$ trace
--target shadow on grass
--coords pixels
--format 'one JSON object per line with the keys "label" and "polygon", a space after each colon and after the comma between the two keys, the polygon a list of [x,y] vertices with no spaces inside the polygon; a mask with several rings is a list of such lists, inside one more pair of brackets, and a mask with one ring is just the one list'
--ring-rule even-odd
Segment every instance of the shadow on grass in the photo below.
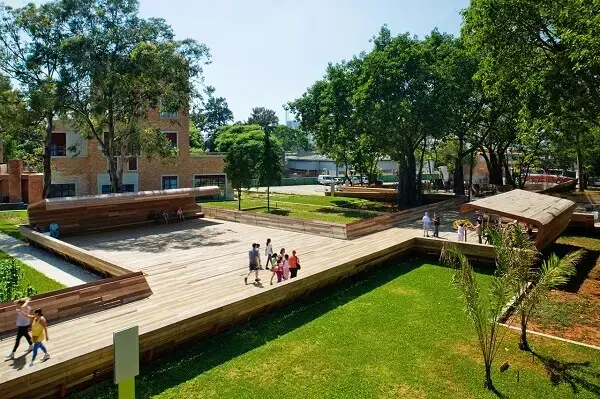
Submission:
{"label": "shadow on grass", "polygon": [[288,215],[292,212],[288,209],[281,209],[277,208],[279,209],[272,209],[268,212],[265,213],[272,214],[282,216],[290,216]]}
{"label": "shadow on grass", "polygon": [[532,353],[543,365],[547,372],[552,384],[556,386],[564,383],[570,386],[573,393],[579,393],[581,389],[600,395],[600,384],[590,380],[594,379],[596,381],[600,379],[600,372],[591,368],[590,362],[564,362],[556,358],[533,352]]}
{"label": "shadow on grass", "polygon": [[[600,251],[585,249],[586,253],[581,261],[577,266],[577,271],[575,276],[571,277],[568,283],[562,286],[556,288],[556,289],[572,293],[577,293],[579,289],[597,263],[600,259]],[[581,247],[573,245],[553,243],[545,252],[545,254],[549,254],[554,253],[560,257],[563,257],[569,253],[579,250]]]}
{"label": "shadow on grass", "polygon": [[[349,278],[339,285],[325,290],[305,300],[301,300],[289,306],[277,310],[269,315],[255,319],[245,324],[182,349],[178,349],[171,355],[154,360],[151,364],[141,365],[140,376],[137,380],[136,389],[138,397],[151,397],[197,376],[263,345],[302,326],[343,305],[425,264],[421,258],[408,260],[402,260],[393,260],[367,273],[363,273]],[[74,398],[115,398],[116,389],[112,381],[107,381],[82,392],[74,394]]]}
{"label": "shadow on grass", "polygon": [[315,212],[319,212],[319,213],[336,215],[346,217],[346,218],[363,219],[370,218],[374,216],[373,214],[357,210],[338,208],[324,207],[316,208]]}

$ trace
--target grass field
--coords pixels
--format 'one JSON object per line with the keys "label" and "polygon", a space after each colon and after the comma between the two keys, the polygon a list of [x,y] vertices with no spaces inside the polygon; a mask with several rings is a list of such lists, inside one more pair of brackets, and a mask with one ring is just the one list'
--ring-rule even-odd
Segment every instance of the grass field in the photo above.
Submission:
{"label": "grass field", "polygon": [[20,240],[24,240],[21,235],[17,226],[19,224],[27,223],[27,213],[26,209],[21,211],[4,211],[0,212],[0,232],[7,234],[11,236]]}
{"label": "grass field", "polygon": [[[23,272],[23,277],[20,281],[19,290],[25,293],[28,285],[29,285],[35,288],[39,294],[64,288],[67,287],[62,284],[50,278],[27,265],[19,261],[19,263]],[[5,259],[10,259],[11,257],[7,254],[1,251],[0,252],[0,260]]]}
{"label": "grass field", "polygon": [[[183,349],[142,367],[137,383],[137,398],[441,398],[494,398],[499,397],[483,388],[483,366],[472,325],[463,310],[464,306],[457,290],[452,286],[450,269],[416,260],[389,265],[277,311],[268,316]],[[493,379],[500,397],[535,398],[597,398],[600,393],[600,352],[579,346],[536,336],[529,337],[537,355],[523,353],[517,348],[518,334],[509,330],[494,364]],[[73,396],[82,399],[116,398],[116,388],[110,380]],[[478,273],[484,291],[490,286],[491,278],[487,273]],[[510,368],[502,374],[497,369],[503,361],[510,361]]]}
{"label": "grass field", "polygon": [[[291,195],[271,194],[271,211],[267,212],[267,195],[262,193],[243,193],[241,206],[242,210],[253,212],[266,213],[307,219],[341,223],[348,223],[375,216],[380,212],[389,212],[393,209],[390,204],[351,198],[340,198],[312,195]],[[238,210],[238,200],[235,201],[207,202],[207,206]]]}

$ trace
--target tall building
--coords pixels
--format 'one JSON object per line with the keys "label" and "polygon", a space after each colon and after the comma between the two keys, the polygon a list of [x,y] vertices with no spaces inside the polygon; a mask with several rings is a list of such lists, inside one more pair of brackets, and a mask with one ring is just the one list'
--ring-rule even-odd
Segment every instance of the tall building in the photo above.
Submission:
{"label": "tall building", "polygon": [[[135,158],[131,158],[124,167],[123,179],[121,191],[128,192],[216,185],[222,188],[220,197],[231,197],[233,193],[229,186],[226,175],[223,171],[225,154],[219,153],[191,154],[189,142],[189,116],[187,112],[164,112],[154,109],[149,111],[148,118],[154,126],[158,126],[178,151],[177,159],[171,164],[154,156],[150,161],[143,153]],[[52,176],[51,197],[79,196],[110,193],[110,182],[108,162],[97,140],[86,138],[68,123],[57,121],[51,138],[52,148]]]}

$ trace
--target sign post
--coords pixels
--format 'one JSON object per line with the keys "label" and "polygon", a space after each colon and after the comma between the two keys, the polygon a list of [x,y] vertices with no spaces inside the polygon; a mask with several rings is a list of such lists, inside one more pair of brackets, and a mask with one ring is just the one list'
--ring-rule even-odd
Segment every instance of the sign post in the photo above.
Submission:
{"label": "sign post", "polygon": [[114,366],[114,381],[118,386],[118,395],[119,399],[135,399],[135,378],[139,373],[139,327],[136,325],[124,329],[113,332]]}

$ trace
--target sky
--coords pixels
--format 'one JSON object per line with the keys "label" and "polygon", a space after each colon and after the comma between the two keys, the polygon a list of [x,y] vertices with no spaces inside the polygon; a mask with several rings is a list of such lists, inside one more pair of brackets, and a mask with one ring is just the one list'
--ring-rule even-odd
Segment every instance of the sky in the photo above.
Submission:
{"label": "sky", "polygon": [[[309,86],[322,77],[329,62],[338,62],[371,48],[369,41],[385,23],[393,34],[408,32],[423,37],[436,27],[443,32],[458,34],[461,21],[460,10],[468,6],[469,0],[234,0],[140,0],[140,16],[164,18],[173,28],[177,39],[191,38],[207,45],[212,55],[211,64],[204,67],[205,84],[215,87],[217,96],[225,97],[236,121],[247,119],[253,107],[263,106],[277,111],[281,123],[285,122],[284,104],[302,95]],[[7,5],[21,6],[29,2],[25,0],[4,0]]]}

